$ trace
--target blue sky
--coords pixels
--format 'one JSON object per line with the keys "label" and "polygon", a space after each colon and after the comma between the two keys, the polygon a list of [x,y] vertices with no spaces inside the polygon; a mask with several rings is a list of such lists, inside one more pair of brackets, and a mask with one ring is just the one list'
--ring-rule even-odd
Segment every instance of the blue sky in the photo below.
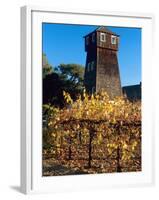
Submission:
{"label": "blue sky", "polygon": [[[50,64],[55,67],[62,63],[76,63],[85,66],[86,57],[86,53],[84,50],[84,40],[83,36],[87,34],[97,28],[97,26],[83,25],[51,24],[47,23],[43,23],[42,29],[43,37],[43,53],[45,53]],[[111,30],[119,35],[120,35],[120,42],[119,47],[118,58],[120,74],[121,82],[122,86],[129,85],[139,84],[141,80],[141,28],[113,27],[107,27]]]}

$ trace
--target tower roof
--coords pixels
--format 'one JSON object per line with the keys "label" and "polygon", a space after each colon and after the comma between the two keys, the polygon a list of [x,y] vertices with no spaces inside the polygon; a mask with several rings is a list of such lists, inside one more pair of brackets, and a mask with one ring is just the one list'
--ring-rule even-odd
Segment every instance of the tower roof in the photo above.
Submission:
{"label": "tower roof", "polygon": [[113,32],[106,27],[104,26],[99,26],[99,27],[95,29],[95,30],[88,34],[83,37],[85,37],[92,34],[92,33],[97,32],[104,32],[109,34],[113,34],[114,35],[119,36],[119,35]]}

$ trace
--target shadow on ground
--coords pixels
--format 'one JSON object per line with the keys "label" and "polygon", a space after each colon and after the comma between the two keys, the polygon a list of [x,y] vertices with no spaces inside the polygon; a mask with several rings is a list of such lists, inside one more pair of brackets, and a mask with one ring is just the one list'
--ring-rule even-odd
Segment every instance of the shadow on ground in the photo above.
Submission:
{"label": "shadow on ground", "polygon": [[20,193],[22,193],[20,186],[10,186],[11,189],[16,191]]}
{"label": "shadow on ground", "polygon": [[74,169],[68,168],[65,166],[64,166],[57,164],[51,163],[53,164],[45,164],[43,167],[43,176],[51,176],[66,175],[76,175],[83,174],[87,174],[89,173],[76,169],[78,170]]}

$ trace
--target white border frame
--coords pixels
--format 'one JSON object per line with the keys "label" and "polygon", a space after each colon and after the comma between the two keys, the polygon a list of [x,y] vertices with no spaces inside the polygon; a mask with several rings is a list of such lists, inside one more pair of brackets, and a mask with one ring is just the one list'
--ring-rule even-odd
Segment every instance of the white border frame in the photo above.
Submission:
{"label": "white border frame", "polygon": [[[116,186],[135,186],[152,185],[154,182],[154,151],[153,128],[152,85],[153,77],[150,68],[153,69],[152,62],[152,38],[153,16],[149,14],[135,14],[98,11],[84,11],[76,10],[69,12],[63,9],[57,10],[45,8],[25,6],[21,8],[21,191],[25,193],[52,192],[83,190]],[[41,22],[60,23],[83,24],[97,25],[138,27],[142,28],[142,98],[142,103],[143,107],[142,116],[143,116],[142,121],[143,125],[142,130],[143,134],[142,139],[142,157],[143,167],[142,172],[118,173],[108,174],[90,175],[51,177],[41,177],[42,163],[41,149],[42,145],[41,128],[42,120],[41,122],[42,96],[42,78],[42,70],[38,67],[42,65],[42,39]],[[105,19],[109,20],[105,24]],[[75,15],[77,17],[71,17]]]}

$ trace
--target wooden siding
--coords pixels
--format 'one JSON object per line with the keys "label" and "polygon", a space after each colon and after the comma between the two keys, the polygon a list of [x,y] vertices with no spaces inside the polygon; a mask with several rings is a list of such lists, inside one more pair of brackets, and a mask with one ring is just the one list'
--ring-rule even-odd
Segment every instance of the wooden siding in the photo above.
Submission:
{"label": "wooden siding", "polygon": [[[119,69],[118,62],[117,54],[119,42],[119,38],[117,35],[97,30],[97,31],[87,35],[85,38],[85,51],[87,52],[86,63],[84,81],[85,86],[88,93],[92,93],[92,88],[94,88],[95,92],[99,92],[103,90],[107,91],[108,95],[112,98],[116,96],[121,96],[122,94]],[[106,41],[101,42],[100,38],[100,34],[101,32],[106,34]],[[93,69],[88,71],[88,63],[92,63],[90,62],[94,61],[95,65]],[[116,44],[112,44],[111,39],[112,36],[116,37]],[[92,38],[92,34],[95,34],[95,40],[93,43]],[[86,42],[86,38],[89,38],[89,42],[87,45]]]}

